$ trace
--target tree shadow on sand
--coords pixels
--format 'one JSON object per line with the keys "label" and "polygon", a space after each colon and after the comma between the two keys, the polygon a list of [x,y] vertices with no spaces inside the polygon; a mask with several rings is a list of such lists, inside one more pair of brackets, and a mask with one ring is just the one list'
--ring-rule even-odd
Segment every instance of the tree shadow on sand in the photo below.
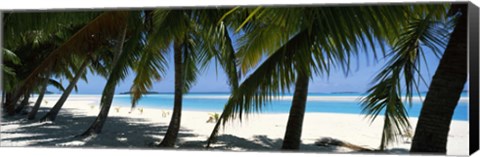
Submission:
{"label": "tree shadow on sand", "polygon": [[[86,138],[76,137],[85,131],[97,117],[93,116],[82,116],[73,114],[76,109],[69,109],[67,110],[62,110],[54,123],[42,123],[37,120],[28,121],[24,116],[20,115],[12,117],[8,117],[2,118],[2,122],[1,127],[7,127],[7,125],[20,125],[14,130],[7,130],[1,129],[2,138],[0,142],[2,146],[14,146],[25,145],[23,142],[30,141],[27,146],[45,147],[58,146],[70,147],[123,148],[148,148],[151,143],[158,141],[162,139],[168,127],[167,124],[159,123],[151,123],[144,119],[140,118],[126,118],[113,116],[108,118],[101,133],[98,135]],[[192,131],[181,129],[177,138],[192,137],[197,136],[188,132]],[[48,112],[49,108],[41,108],[38,114],[39,118]],[[7,134],[15,134],[15,136],[4,138]]]}
{"label": "tree shadow on sand", "polygon": [[[111,116],[107,120],[101,134],[86,138],[74,137],[84,132],[95,119],[95,116],[82,116],[74,113],[81,111],[69,108],[61,111],[54,123],[41,123],[36,120],[30,121],[26,120],[26,115],[19,115],[12,117],[3,117],[0,128],[1,134],[0,146],[23,146],[46,147],[75,147],[108,148],[133,148],[154,149],[151,145],[155,142],[159,142],[163,137],[168,127],[166,123],[153,123],[141,118],[127,118]],[[218,136],[216,142],[212,144],[210,149],[205,149],[207,136],[204,140],[198,140],[199,135],[191,134],[192,130],[181,128],[178,136],[177,143],[178,149],[187,150],[204,150],[227,151],[255,151],[282,152],[281,148],[283,140],[279,138],[274,139],[270,138],[265,135],[255,135],[252,139],[248,139],[232,135],[226,134]],[[353,153],[371,153],[352,150],[345,151],[345,148],[337,146],[320,146],[313,144],[308,144],[302,143],[298,152],[307,153],[336,153],[340,152]],[[398,149],[388,151],[388,153],[401,154],[408,153],[408,150]],[[49,108],[40,108],[38,116],[39,118],[48,112]],[[8,129],[10,125],[19,125],[14,127],[16,130]]]}
{"label": "tree shadow on sand", "polygon": [[[216,138],[216,142],[212,144],[210,150],[218,150],[223,151],[227,150],[242,151],[275,151],[279,152],[282,145],[283,140],[279,138],[275,139],[270,138],[265,135],[257,135],[252,138],[254,139],[247,139],[236,136],[226,134],[224,135],[220,135]],[[327,153],[332,152],[336,152],[338,151],[337,147],[321,147],[311,144],[306,144],[302,143],[300,147],[300,152],[323,152]],[[206,144],[206,140],[201,141],[186,141],[179,143],[179,148],[184,149],[193,149],[204,148]]]}
{"label": "tree shadow on sand", "polygon": [[[371,153],[378,154],[405,154],[409,151],[405,149],[397,149],[388,150],[384,152],[380,152],[376,151],[369,152],[354,150],[339,146],[320,146],[313,144],[309,144],[301,143],[299,151],[282,151],[281,148],[283,140],[279,138],[274,139],[270,138],[265,135],[257,135],[252,138],[254,139],[247,139],[227,134],[223,134],[225,135],[220,135],[216,138],[216,142],[212,144],[209,150],[222,151],[247,151],[270,152],[290,152],[313,153],[337,153],[344,154],[342,153],[352,154],[367,154]],[[201,141],[185,141],[179,142],[179,149],[198,149],[207,150],[204,148],[206,145],[206,140]]]}

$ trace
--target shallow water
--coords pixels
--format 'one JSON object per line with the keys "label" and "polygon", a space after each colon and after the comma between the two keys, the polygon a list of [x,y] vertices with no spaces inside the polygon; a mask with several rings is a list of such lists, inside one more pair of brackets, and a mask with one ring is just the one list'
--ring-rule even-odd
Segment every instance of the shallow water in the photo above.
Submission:
{"label": "shallow water", "polygon": [[[307,103],[306,112],[344,113],[351,114],[362,114],[360,102],[361,96],[360,94],[349,94],[309,94]],[[226,93],[194,93],[184,95],[183,100],[183,109],[187,110],[221,112],[230,95]],[[173,94],[151,94],[143,97],[138,103],[138,107],[148,107],[165,109],[169,110],[173,108]],[[286,95],[285,96],[274,99],[263,108],[262,112],[269,113],[288,113],[290,109],[292,95]],[[463,94],[455,110],[453,117],[454,120],[459,120],[468,121],[468,94]],[[421,109],[422,99],[426,98],[424,93],[422,97],[414,97],[412,106],[406,105],[407,111],[410,117],[418,117]],[[114,104],[122,106],[131,106],[131,100],[129,95],[115,95],[113,102]]]}

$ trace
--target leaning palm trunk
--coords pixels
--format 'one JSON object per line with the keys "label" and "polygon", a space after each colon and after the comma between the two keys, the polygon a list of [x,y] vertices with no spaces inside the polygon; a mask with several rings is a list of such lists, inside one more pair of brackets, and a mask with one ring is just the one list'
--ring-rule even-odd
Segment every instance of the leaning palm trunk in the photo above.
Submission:
{"label": "leaning palm trunk", "polygon": [[90,61],[86,58],[83,62],[79,70],[76,74],[72,81],[70,82],[69,86],[65,89],[63,94],[62,95],[51,110],[43,117],[39,120],[42,121],[55,121],[56,118],[61,108],[62,108],[68,97],[78,81],[85,71],[87,66],[89,62]]}
{"label": "leaning palm trunk", "polygon": [[220,126],[221,123],[224,118],[225,113],[224,115],[223,111],[216,123],[213,130],[212,131],[212,132],[207,140],[207,143],[206,148],[210,148],[210,146],[216,139],[216,137],[218,133]]}
{"label": "leaning palm trunk", "polygon": [[45,93],[47,89],[49,78],[51,70],[50,70],[44,79],[42,83],[42,87],[39,94],[35,104],[34,105],[32,109],[29,113],[28,116],[28,120],[32,120],[35,119],[36,115],[37,114],[42,101]]}
{"label": "leaning palm trunk", "polygon": [[180,128],[181,116],[182,105],[182,101],[184,86],[183,67],[182,58],[188,56],[182,56],[182,44],[177,41],[175,41],[174,46],[174,54],[175,76],[175,80],[174,103],[174,107],[170,123],[164,138],[160,144],[158,145],[161,147],[174,147],[178,134]]}
{"label": "leaning palm trunk", "polygon": [[119,59],[121,55],[122,57],[123,52],[123,48],[125,41],[127,30],[127,26],[124,26],[123,33],[122,31],[120,42],[118,46],[118,52],[114,58],[114,62],[112,68],[111,73],[108,79],[105,87],[103,91],[100,104],[101,108],[101,110],[99,114],[95,120],[89,128],[82,134],[79,136],[89,136],[93,134],[97,134],[101,133],[101,131],[106,120],[108,116],[109,111],[111,107],[111,103],[112,103],[116,87],[118,78],[116,77],[115,73],[118,72],[119,66]]}
{"label": "leaning palm trunk", "polygon": [[467,79],[467,4],[454,4],[451,8],[459,8],[461,13],[457,23],[453,31],[446,49],[441,59],[438,67],[433,77],[420,114],[412,142],[411,152],[432,152],[445,154],[449,129],[453,114]]}
{"label": "leaning palm trunk", "polygon": [[[232,92],[238,89],[239,84],[236,65],[236,60],[235,51],[231,45],[228,48],[230,53],[226,54],[228,55],[228,59],[225,63],[225,69],[230,69],[226,72],[228,76],[229,75]],[[225,114],[223,111],[222,113],[217,121],[215,126],[212,132],[207,140],[207,143],[206,148],[209,148],[211,144],[215,139],[219,130],[221,122],[225,119]],[[232,43],[227,27],[224,28],[226,43]]]}
{"label": "leaning palm trunk", "polygon": [[286,130],[282,146],[282,149],[287,150],[298,150],[301,142],[301,138],[303,122],[305,111],[308,92],[309,77],[299,72],[295,87],[295,91],[293,96],[292,105],[289,114],[289,118],[287,124]]}
{"label": "leaning palm trunk", "polygon": [[20,105],[15,109],[15,113],[21,113],[24,109],[29,104],[30,92],[27,92],[24,96],[22,101]]}
{"label": "leaning palm trunk", "polygon": [[112,79],[109,79],[105,88],[102,95],[101,104],[101,110],[99,114],[93,123],[81,136],[88,136],[94,134],[99,134],[101,131],[108,115],[111,105],[113,99],[116,86],[116,85]]}

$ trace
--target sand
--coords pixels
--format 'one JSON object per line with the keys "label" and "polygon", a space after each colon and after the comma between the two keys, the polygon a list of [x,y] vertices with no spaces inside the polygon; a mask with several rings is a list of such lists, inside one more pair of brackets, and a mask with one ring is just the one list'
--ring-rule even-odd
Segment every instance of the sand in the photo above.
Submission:
{"label": "sand", "polygon": [[[106,123],[101,134],[85,139],[75,137],[87,129],[99,112],[99,96],[89,95],[71,95],[54,123],[42,123],[35,121],[29,121],[25,119],[25,115],[3,118],[1,123],[0,146],[21,146],[50,147],[54,146],[67,147],[112,148],[138,148],[155,149],[152,144],[160,142],[167,129],[171,114],[171,109],[144,108],[142,113],[138,108],[131,111],[129,107],[121,107],[113,104]],[[306,113],[303,126],[301,150],[307,152],[338,153],[354,153],[358,151],[343,147],[331,146],[314,146],[315,141],[322,138],[332,138],[371,149],[379,148],[383,124],[381,115],[372,123],[362,115],[348,114],[318,113]],[[261,113],[250,116],[242,122],[236,121],[228,123],[220,132],[216,143],[212,145],[212,150],[251,151],[280,151],[288,114]],[[183,111],[179,136],[176,147],[180,149],[203,149],[215,123],[205,123],[213,112],[195,111]],[[469,127],[468,121],[453,121],[449,133],[447,151],[447,155],[468,155]],[[388,147],[388,153],[407,153],[412,140],[405,136],[404,140]],[[44,115],[55,103],[59,95],[47,95],[38,114],[37,119]],[[417,118],[409,118],[412,126],[416,126]],[[31,101],[37,100],[34,96]]]}

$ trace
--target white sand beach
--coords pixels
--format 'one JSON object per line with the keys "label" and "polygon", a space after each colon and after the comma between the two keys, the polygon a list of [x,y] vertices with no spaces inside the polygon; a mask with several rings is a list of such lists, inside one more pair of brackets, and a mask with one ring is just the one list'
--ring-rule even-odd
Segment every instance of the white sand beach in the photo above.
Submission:
{"label": "white sand beach", "polygon": [[[153,148],[150,144],[160,141],[167,129],[171,114],[162,116],[163,111],[171,113],[171,109],[165,109],[143,108],[143,114],[137,108],[130,113],[130,107],[120,107],[113,104],[107,121],[101,134],[87,139],[74,138],[87,129],[99,112],[99,96],[78,96],[72,95],[65,104],[59,115],[54,123],[40,123],[36,121],[28,121],[20,115],[3,119],[1,123],[0,146],[24,146],[47,147],[57,146],[78,147],[109,148]],[[379,148],[383,123],[383,117],[379,117],[376,121],[372,123],[362,115],[322,113],[306,113],[303,127],[301,151],[310,152],[333,153],[351,153],[356,152],[348,148],[331,146],[314,146],[315,141],[325,137],[332,138],[368,148]],[[220,132],[217,141],[213,146],[212,150],[255,151],[279,151],[281,146],[287,120],[289,114],[279,114],[263,113],[250,116],[240,124],[238,120],[232,123],[228,123]],[[182,149],[203,149],[215,123],[206,123],[210,112],[190,111],[183,111],[180,131],[177,146]],[[449,133],[447,151],[447,155],[468,155],[469,127],[468,121],[453,121]],[[404,142],[388,147],[388,152],[395,153],[408,153],[411,140],[407,138]],[[58,96],[46,96],[39,112],[37,119],[44,115],[55,103]],[[416,125],[417,118],[410,118],[412,126]],[[31,101],[37,100],[34,96]]]}

